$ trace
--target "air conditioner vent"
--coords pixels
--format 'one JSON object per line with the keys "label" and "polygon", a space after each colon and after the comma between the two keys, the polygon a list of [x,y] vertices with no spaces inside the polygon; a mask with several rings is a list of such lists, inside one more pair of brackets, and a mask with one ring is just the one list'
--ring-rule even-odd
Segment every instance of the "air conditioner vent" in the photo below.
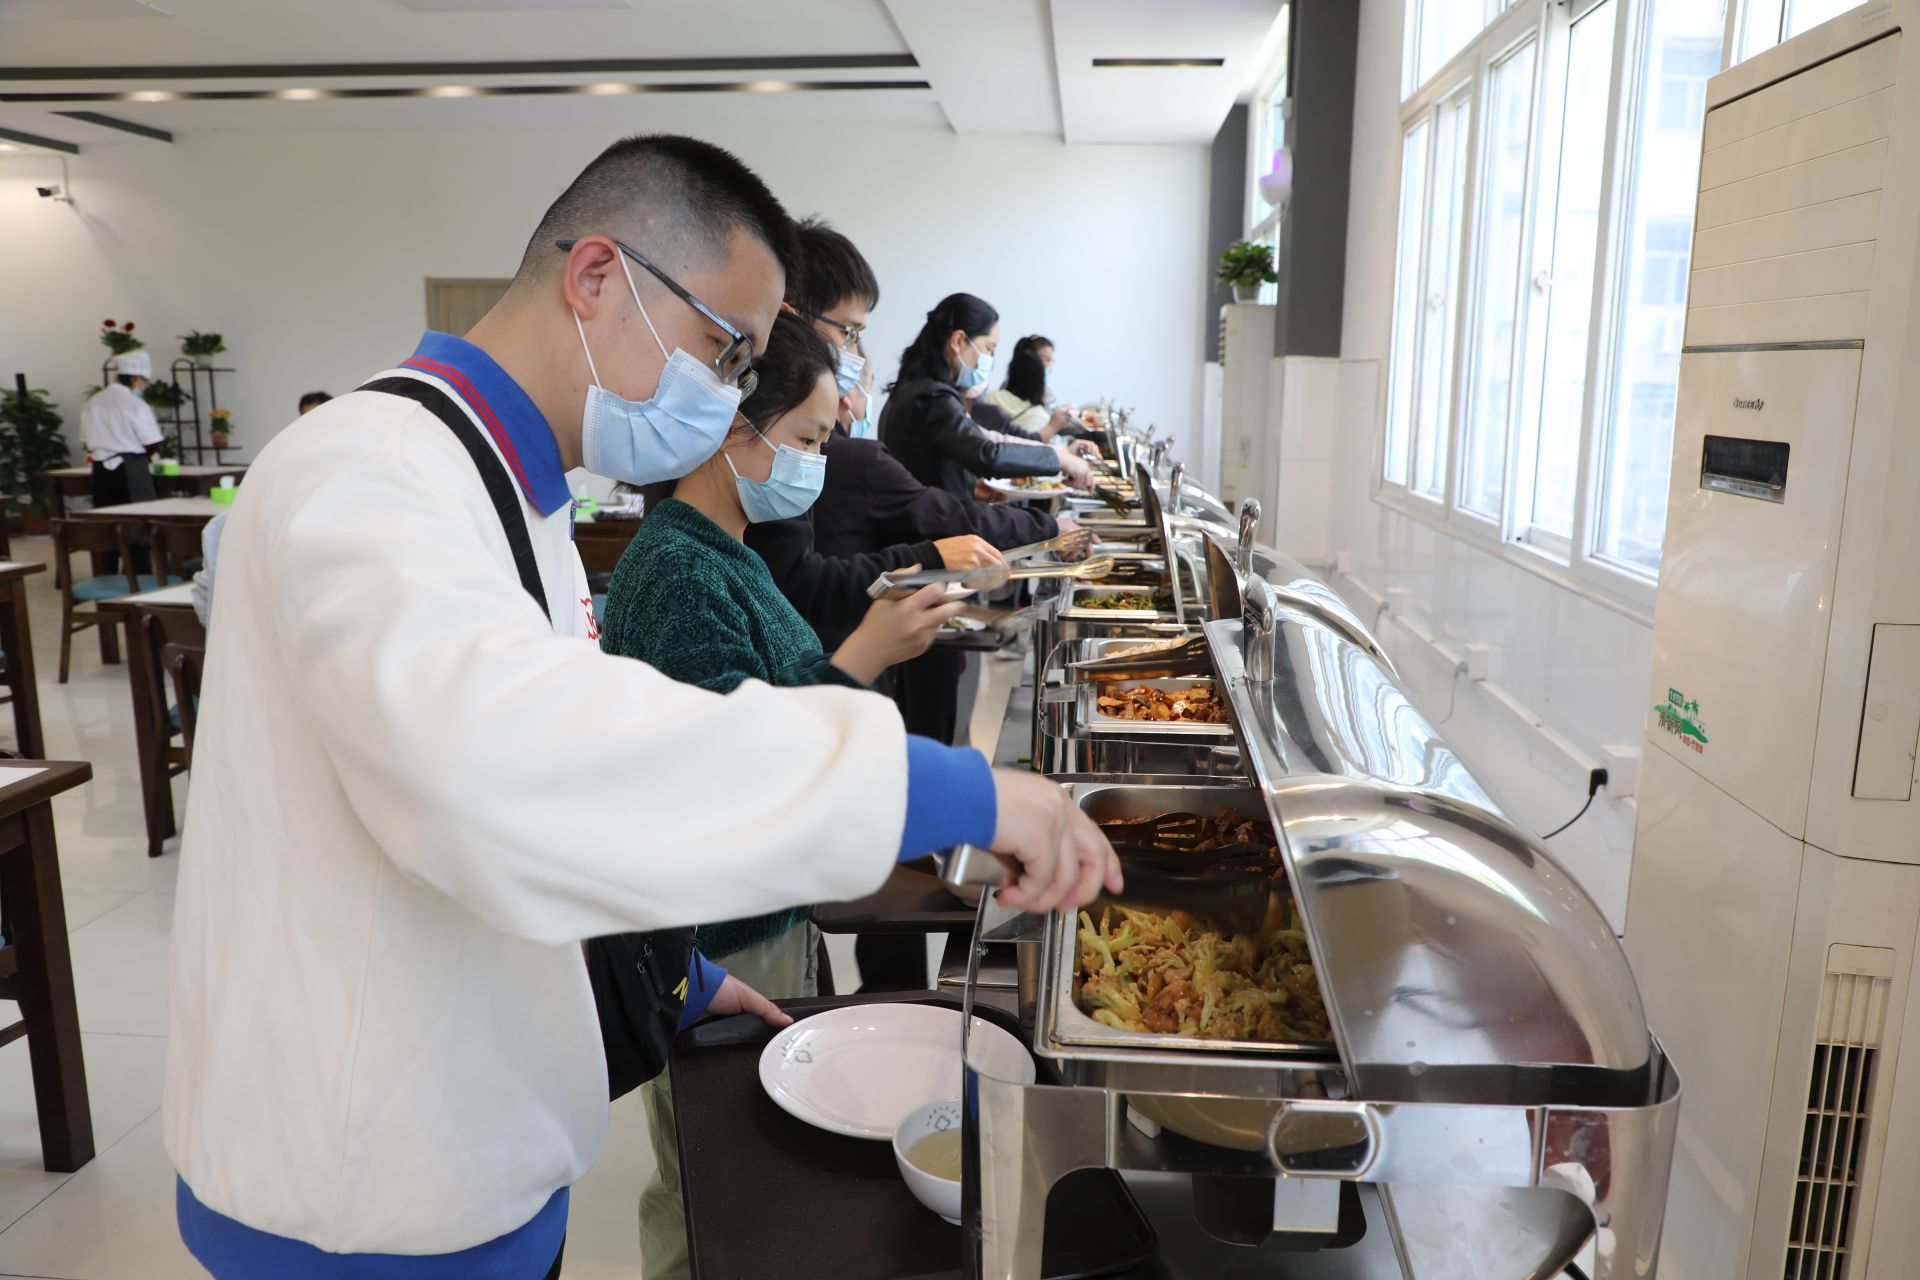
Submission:
{"label": "air conditioner vent", "polygon": [[1807,1095],[1807,1102],[1783,1280],[1855,1280],[1850,1253],[1854,1209],[1871,1117],[1874,1063],[1884,1029],[1890,980],[1869,973],[1831,973],[1826,974]]}

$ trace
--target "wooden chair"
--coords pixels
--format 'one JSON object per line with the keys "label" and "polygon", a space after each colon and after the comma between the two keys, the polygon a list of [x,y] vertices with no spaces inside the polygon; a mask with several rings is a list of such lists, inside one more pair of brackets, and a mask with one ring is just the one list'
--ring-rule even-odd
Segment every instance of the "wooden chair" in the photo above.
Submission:
{"label": "wooden chair", "polygon": [[[62,601],[62,634],[58,682],[68,682],[72,635],[88,627],[101,627],[102,662],[118,662],[118,647],[114,615],[95,607],[100,600],[113,599],[159,585],[152,574],[100,573],[102,557],[114,557],[122,570],[132,569],[132,540],[143,531],[138,521],[56,519],[50,522],[57,589]],[[76,574],[72,558],[77,551],[93,556],[89,574]]]}
{"label": "wooden chair", "polygon": [[197,713],[205,656],[204,646],[171,643],[163,646],[160,652],[160,660],[171,684],[186,765],[190,767],[197,721]]}
{"label": "wooden chair", "polygon": [[[149,727],[140,750],[140,770],[150,857],[162,856],[164,841],[178,831],[170,781],[188,770],[190,763],[190,735],[197,707],[199,665],[193,668],[193,701],[173,693],[174,705],[169,706],[171,675],[167,653],[172,648],[204,653],[206,632],[191,608],[169,606],[137,609],[133,612],[132,643],[141,648],[134,656],[136,695],[143,699],[136,712]],[[142,668],[150,674],[144,683],[137,676]]]}
{"label": "wooden chair", "polygon": [[165,582],[185,582],[198,572],[202,564],[202,533],[208,521],[197,517],[149,517],[144,521],[155,555],[155,573]]}

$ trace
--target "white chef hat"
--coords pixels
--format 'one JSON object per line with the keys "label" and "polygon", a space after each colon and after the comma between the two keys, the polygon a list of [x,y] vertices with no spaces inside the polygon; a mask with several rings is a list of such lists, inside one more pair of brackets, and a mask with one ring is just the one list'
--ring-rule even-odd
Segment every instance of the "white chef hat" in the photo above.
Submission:
{"label": "white chef hat", "polygon": [[150,355],[144,350],[137,350],[113,356],[108,364],[115,376],[135,376],[152,379],[152,367]]}

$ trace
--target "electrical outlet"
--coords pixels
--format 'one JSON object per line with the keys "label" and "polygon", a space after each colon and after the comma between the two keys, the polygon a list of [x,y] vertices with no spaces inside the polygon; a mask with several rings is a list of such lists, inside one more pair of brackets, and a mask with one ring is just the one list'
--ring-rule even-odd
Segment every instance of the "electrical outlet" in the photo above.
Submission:
{"label": "electrical outlet", "polygon": [[1637,783],[1637,778],[1641,757],[1641,746],[1637,745],[1610,745],[1602,748],[1608,775],[1607,792],[1616,798],[1624,799],[1634,796]]}
{"label": "electrical outlet", "polygon": [[1487,644],[1474,643],[1466,646],[1467,675],[1473,681],[1489,681],[1494,679],[1494,670],[1498,654],[1497,648]]}

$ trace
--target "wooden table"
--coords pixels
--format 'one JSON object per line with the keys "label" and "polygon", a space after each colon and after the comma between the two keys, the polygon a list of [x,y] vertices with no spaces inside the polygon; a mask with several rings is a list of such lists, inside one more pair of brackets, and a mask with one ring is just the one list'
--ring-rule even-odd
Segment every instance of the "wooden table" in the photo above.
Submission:
{"label": "wooden table", "polygon": [[45,566],[37,563],[0,562],[0,652],[6,657],[4,682],[10,691],[15,723],[18,755],[33,758],[43,757],[45,751],[28,614],[26,577],[45,571]]}
{"label": "wooden table", "polygon": [[0,903],[8,923],[6,948],[0,948],[0,997],[19,1002],[21,1020],[0,1030],[0,1046],[26,1036],[45,1169],[69,1173],[87,1163],[95,1153],[51,805],[53,797],[87,782],[93,776],[90,764],[8,760],[0,763]]}
{"label": "wooden table", "polygon": [[119,614],[126,628],[127,667],[133,704],[135,737],[150,858],[160,856],[165,839],[178,832],[166,752],[171,735],[166,713],[168,700],[165,674],[159,665],[156,647],[144,638],[140,625],[144,614],[159,611],[193,614],[190,582],[99,602],[101,609]]}
{"label": "wooden table", "polygon": [[174,497],[107,507],[74,511],[70,517],[75,519],[134,520],[157,517],[198,517],[209,521],[223,510],[229,509],[207,497]]}
{"label": "wooden table", "polygon": [[[203,494],[218,484],[221,477],[232,475],[238,480],[246,471],[246,465],[196,466],[182,464],[177,475],[153,475],[157,492],[163,496]],[[66,500],[70,497],[91,497],[91,469],[88,465],[62,468],[36,473],[35,478],[47,481],[52,495],[53,517],[60,518],[66,515]]]}

